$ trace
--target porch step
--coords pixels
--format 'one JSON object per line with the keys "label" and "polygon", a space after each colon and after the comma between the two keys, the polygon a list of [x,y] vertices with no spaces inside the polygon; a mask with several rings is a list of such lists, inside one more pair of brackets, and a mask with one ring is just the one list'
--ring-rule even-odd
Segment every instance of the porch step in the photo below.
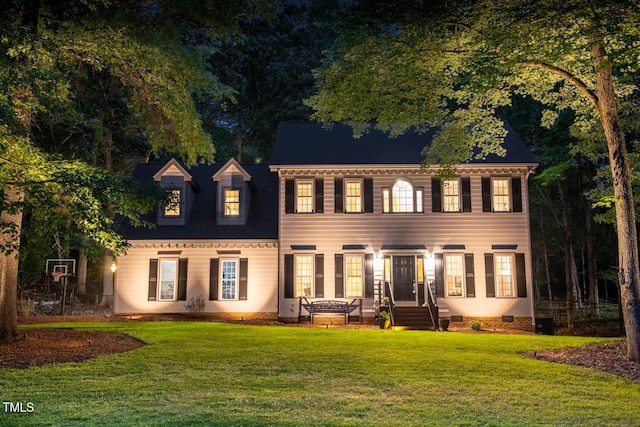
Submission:
{"label": "porch step", "polygon": [[432,330],[434,327],[430,316],[428,307],[406,307],[396,306],[393,310],[394,321],[393,325],[394,329],[409,329]]}

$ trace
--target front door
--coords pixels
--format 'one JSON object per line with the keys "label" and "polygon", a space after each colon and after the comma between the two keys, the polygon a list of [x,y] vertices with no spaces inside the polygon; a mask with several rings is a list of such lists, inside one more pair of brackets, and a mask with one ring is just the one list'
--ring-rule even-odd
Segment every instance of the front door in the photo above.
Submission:
{"label": "front door", "polygon": [[415,256],[393,256],[393,288],[394,298],[396,302],[401,301],[416,301],[415,276]]}

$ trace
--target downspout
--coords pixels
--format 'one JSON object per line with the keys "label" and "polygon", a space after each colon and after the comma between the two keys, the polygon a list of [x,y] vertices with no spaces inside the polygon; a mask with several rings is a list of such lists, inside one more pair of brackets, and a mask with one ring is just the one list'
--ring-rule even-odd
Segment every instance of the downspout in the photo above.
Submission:
{"label": "downspout", "polygon": [[528,254],[524,264],[528,264],[526,279],[529,284],[528,294],[530,299],[530,308],[532,316],[531,320],[533,328],[535,332],[535,298],[533,278],[532,246],[531,241],[530,205],[529,200],[529,189],[528,184],[530,175],[535,174],[536,165],[532,165],[527,167],[525,175],[525,184],[524,189],[525,203],[523,203],[523,209],[526,205],[527,226],[526,229],[526,236],[528,244]]}

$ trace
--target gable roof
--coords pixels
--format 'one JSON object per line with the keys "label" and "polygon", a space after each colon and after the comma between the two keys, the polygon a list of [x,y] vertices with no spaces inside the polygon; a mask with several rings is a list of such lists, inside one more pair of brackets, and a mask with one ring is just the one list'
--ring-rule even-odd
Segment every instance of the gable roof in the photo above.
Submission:
{"label": "gable roof", "polygon": [[[377,129],[371,129],[359,138],[354,138],[352,128],[348,125],[336,123],[328,127],[322,123],[300,122],[284,122],[279,125],[270,162],[272,166],[315,165],[410,165],[421,164],[424,160],[423,149],[429,145],[438,129],[432,129],[425,133],[408,132],[392,138],[386,133]],[[509,125],[504,123],[508,132],[503,143],[507,153],[504,157],[489,155],[486,160],[472,160],[468,163],[537,164],[535,156],[531,153]]]}
{"label": "gable roof", "polygon": [[161,181],[163,176],[183,176],[185,181],[192,181],[192,177],[180,163],[174,158],[173,158],[168,162],[157,172],[153,176],[153,181]]}
{"label": "gable roof", "polygon": [[[228,163],[217,163],[210,165],[199,165],[184,169],[200,187],[200,191],[195,197],[187,223],[183,226],[169,225],[156,226],[151,229],[144,227],[134,227],[128,224],[121,224],[120,231],[128,240],[166,240],[173,239],[188,240],[277,239],[278,235],[278,179],[277,174],[269,171],[269,166],[265,164],[245,164],[241,167],[251,178],[255,186],[252,190],[249,212],[246,225],[217,225],[216,217],[217,184],[212,177]],[[141,163],[136,166],[133,173],[133,179],[143,184],[154,183],[154,177],[167,165],[163,163]],[[156,211],[146,215],[146,220],[156,224]]]}
{"label": "gable roof", "polygon": [[214,181],[219,181],[228,169],[233,168],[237,170],[243,177],[243,181],[251,181],[252,177],[235,159],[231,158],[228,162],[221,167],[213,176]]}

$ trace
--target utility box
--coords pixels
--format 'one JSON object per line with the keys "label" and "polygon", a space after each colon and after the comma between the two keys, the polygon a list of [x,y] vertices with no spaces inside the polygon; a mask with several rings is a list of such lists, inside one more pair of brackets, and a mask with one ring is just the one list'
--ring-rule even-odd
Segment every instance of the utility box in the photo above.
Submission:
{"label": "utility box", "polygon": [[535,332],[539,334],[548,335],[556,335],[556,331],[554,318],[536,318],[535,323]]}

